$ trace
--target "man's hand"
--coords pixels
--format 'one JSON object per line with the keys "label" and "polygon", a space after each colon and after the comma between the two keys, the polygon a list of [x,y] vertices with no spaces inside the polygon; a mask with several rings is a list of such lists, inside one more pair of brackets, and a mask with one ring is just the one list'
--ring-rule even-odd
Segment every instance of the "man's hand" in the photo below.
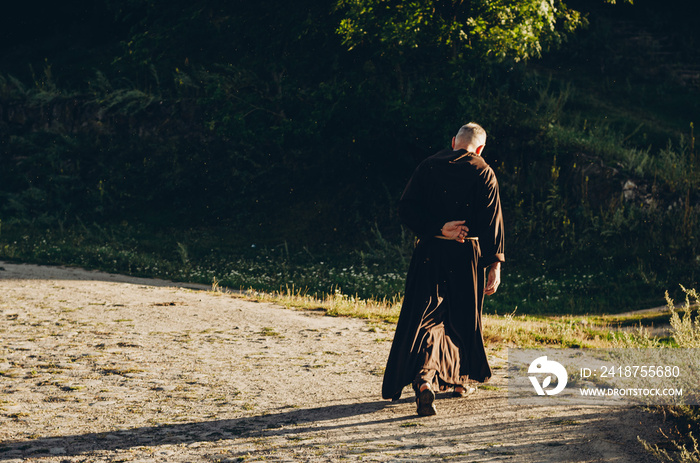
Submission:
{"label": "man's hand", "polygon": [[501,280],[500,276],[501,262],[496,262],[489,267],[486,286],[484,290],[484,295],[490,295],[494,294],[497,290]]}
{"label": "man's hand", "polygon": [[464,242],[467,236],[469,229],[465,224],[464,220],[460,221],[453,221],[445,223],[441,230],[443,236],[449,239],[455,240],[462,243]]}

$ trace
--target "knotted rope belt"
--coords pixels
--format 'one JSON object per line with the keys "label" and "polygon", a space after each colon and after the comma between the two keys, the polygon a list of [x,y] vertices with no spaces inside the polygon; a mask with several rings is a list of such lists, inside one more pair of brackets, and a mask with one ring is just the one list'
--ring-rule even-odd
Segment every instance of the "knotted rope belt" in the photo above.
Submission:
{"label": "knotted rope belt", "polygon": [[[435,235],[435,239],[436,238],[445,240],[458,241],[441,235]],[[468,236],[462,239],[467,240],[479,241],[478,237],[474,237]]]}

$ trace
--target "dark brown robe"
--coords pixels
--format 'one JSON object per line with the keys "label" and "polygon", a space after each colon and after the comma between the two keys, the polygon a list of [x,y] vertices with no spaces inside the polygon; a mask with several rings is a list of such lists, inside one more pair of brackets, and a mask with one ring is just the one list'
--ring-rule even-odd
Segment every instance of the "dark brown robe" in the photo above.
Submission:
{"label": "dark brown robe", "polygon": [[[404,300],[384,375],[382,395],[385,399],[399,399],[405,385],[427,381],[437,390],[474,381],[483,382],[492,377],[483,342],[481,317],[486,267],[497,261],[504,262],[504,232],[498,185],[494,172],[482,158],[462,150],[444,150],[426,159],[418,166],[406,187],[399,204],[399,216],[419,238],[408,271]],[[479,237],[462,243],[437,238],[444,223],[465,219],[469,237]]]}

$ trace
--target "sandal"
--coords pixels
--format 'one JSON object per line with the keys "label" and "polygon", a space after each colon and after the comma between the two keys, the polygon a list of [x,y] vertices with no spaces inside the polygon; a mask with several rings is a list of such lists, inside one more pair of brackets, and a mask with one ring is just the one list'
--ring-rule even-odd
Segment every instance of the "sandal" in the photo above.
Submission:
{"label": "sandal", "polygon": [[476,388],[469,386],[455,386],[454,390],[452,394],[452,397],[462,398],[467,396],[475,392]]}
{"label": "sandal", "polygon": [[429,386],[421,391],[419,387],[416,397],[417,409],[417,414],[420,416],[429,416],[436,415],[437,412],[434,403],[435,398],[435,394]]}

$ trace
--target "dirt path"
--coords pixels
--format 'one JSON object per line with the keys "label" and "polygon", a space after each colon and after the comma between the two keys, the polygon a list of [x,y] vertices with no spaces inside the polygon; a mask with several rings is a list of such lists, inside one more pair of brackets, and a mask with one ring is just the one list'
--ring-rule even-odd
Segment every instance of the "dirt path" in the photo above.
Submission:
{"label": "dirt path", "polygon": [[180,287],[168,282],[125,277],[74,269],[0,263],[0,462],[120,462],[349,461],[598,462],[634,462],[655,461],[641,449],[637,435],[656,443],[661,418],[635,409],[588,407],[517,407],[507,404],[505,388],[504,351],[491,346],[490,353],[497,374],[488,387],[465,399],[439,399],[437,417],[418,418],[409,391],[398,404],[381,400],[379,387],[392,333],[386,326],[249,302],[224,294]]}

